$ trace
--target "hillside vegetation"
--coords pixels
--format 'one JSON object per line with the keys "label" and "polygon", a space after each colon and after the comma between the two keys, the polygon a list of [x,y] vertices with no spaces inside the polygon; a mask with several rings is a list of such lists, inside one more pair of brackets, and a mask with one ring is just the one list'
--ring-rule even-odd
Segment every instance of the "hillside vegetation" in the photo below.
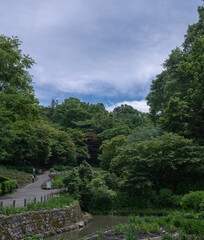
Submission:
{"label": "hillside vegetation", "polygon": [[[152,82],[150,91],[147,98],[151,113],[143,113],[127,105],[121,105],[112,112],[107,111],[102,103],[94,104],[83,102],[71,96],[60,103],[53,99],[49,106],[41,106],[35,96],[32,80],[29,70],[35,62],[29,55],[23,54],[20,48],[22,42],[16,37],[0,36],[0,159],[0,163],[5,165],[22,166],[31,166],[49,168],[55,165],[62,165],[72,167],[65,176],[59,180],[58,184],[67,188],[68,192],[80,201],[82,208],[91,211],[98,211],[107,212],[129,208],[166,207],[180,208],[182,196],[190,191],[204,191],[204,79],[204,5],[198,7],[199,21],[189,27],[182,46],[173,50],[163,64],[163,70]],[[104,171],[93,171],[92,166],[99,167]]]}

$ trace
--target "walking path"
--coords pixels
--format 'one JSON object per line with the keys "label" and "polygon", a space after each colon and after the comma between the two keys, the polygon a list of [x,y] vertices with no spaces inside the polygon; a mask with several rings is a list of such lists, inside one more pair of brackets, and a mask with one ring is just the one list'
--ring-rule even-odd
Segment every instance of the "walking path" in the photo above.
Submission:
{"label": "walking path", "polygon": [[59,190],[55,189],[47,190],[41,189],[41,185],[45,183],[47,181],[49,181],[49,176],[50,172],[48,171],[42,174],[38,175],[37,176],[38,179],[33,183],[31,183],[18,190],[12,194],[8,196],[4,197],[0,197],[0,204],[4,203],[3,204],[3,206],[13,206],[14,201],[15,199],[15,207],[23,207],[26,199],[26,203],[35,201],[36,199],[36,202],[39,202],[47,200],[50,196],[50,194],[59,192],[57,191]]}

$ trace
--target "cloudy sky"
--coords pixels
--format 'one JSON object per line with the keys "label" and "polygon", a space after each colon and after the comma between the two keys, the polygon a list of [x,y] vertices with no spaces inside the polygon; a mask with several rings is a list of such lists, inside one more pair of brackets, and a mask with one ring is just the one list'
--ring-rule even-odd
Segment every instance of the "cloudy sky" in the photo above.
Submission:
{"label": "cloudy sky", "polygon": [[35,93],[41,104],[49,105],[52,98],[56,99],[62,102],[64,98],[75,97],[87,102],[94,103],[102,102],[110,110],[123,103],[129,104],[142,111],[148,111],[145,98],[149,91],[151,82],[162,69],[161,65],[173,48],[182,44],[188,26],[198,21],[197,7],[202,4],[202,0],[0,0],[0,33],[9,36],[18,36],[23,43],[21,47],[24,53],[28,54],[37,62],[31,71],[33,77]]}

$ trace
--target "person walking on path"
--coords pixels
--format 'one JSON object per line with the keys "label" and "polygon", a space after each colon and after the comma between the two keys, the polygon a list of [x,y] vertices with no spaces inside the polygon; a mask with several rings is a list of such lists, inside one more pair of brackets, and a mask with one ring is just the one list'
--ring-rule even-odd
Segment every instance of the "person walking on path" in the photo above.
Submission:
{"label": "person walking on path", "polygon": [[59,191],[56,189],[51,189],[49,190],[41,189],[41,186],[47,182],[45,181],[49,181],[50,179],[49,175],[50,173],[51,172],[47,171],[42,174],[38,175],[38,176],[34,182],[27,185],[20,189],[17,189],[17,191],[13,193],[8,196],[2,197],[0,197],[0,202],[3,202],[3,206],[13,205],[12,204],[13,200],[15,200],[15,206],[18,207],[24,207],[24,201],[26,198],[27,202],[31,201],[32,202],[34,198],[37,201],[41,201],[42,196],[44,201],[44,199],[47,199],[47,195],[48,195],[51,193],[56,193]]}

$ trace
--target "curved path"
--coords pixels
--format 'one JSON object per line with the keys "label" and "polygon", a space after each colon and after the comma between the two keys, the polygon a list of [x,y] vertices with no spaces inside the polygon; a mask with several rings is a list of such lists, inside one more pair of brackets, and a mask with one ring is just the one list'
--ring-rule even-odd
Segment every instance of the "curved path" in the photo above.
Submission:
{"label": "curved path", "polygon": [[12,194],[8,196],[4,197],[0,197],[0,204],[4,203],[3,204],[3,206],[12,206],[15,199],[15,207],[23,207],[25,199],[26,199],[26,203],[31,202],[33,202],[36,198],[36,202],[39,202],[44,201],[48,199],[52,193],[56,193],[59,191],[56,189],[47,190],[41,189],[41,185],[45,183],[47,181],[49,181],[49,176],[50,172],[48,171],[42,174],[38,175],[37,176],[38,179],[33,183],[31,183],[18,190]]}

